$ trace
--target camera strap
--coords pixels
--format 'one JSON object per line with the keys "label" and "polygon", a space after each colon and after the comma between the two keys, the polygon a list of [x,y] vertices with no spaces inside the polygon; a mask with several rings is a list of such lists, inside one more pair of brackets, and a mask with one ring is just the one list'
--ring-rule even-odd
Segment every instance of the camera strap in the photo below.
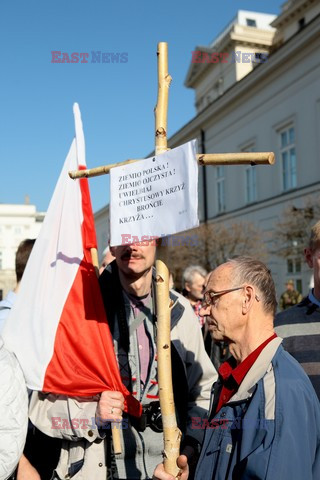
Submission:
{"label": "camera strap", "polygon": [[[129,336],[130,338],[133,334],[143,322],[147,317],[151,322],[153,320],[152,301],[151,294],[150,297],[146,305],[142,304],[142,301],[138,306],[138,312],[133,321],[130,325],[129,328]],[[132,305],[132,302],[130,297],[124,290],[123,292],[124,294],[128,300]]]}

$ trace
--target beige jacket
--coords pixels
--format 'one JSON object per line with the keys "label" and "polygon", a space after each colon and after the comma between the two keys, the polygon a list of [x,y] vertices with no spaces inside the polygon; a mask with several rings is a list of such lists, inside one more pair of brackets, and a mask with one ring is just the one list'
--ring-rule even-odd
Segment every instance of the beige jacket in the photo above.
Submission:
{"label": "beige jacket", "polygon": [[[64,439],[60,460],[56,472],[56,479],[72,478],[76,480],[106,480],[107,472],[105,431],[97,429],[94,421],[98,398],[81,399],[34,392],[30,406],[30,418],[33,424],[44,433],[50,436]],[[203,417],[207,414],[212,383],[217,379],[217,374],[210,360],[205,351],[201,331],[196,317],[188,301],[176,293],[177,297],[171,318],[172,325],[171,338],[184,364],[189,388],[187,434],[194,437],[201,443],[204,430],[192,429],[192,417]],[[145,468],[147,472],[141,478],[151,477],[154,467],[162,461],[163,437],[147,428],[144,443],[146,452],[144,461],[148,464]],[[123,461],[125,462],[125,454],[130,455],[126,450],[129,436],[138,434],[130,425],[128,429],[122,430]],[[82,467],[73,477],[69,476],[70,465]],[[130,472],[120,469],[118,478],[130,478]]]}

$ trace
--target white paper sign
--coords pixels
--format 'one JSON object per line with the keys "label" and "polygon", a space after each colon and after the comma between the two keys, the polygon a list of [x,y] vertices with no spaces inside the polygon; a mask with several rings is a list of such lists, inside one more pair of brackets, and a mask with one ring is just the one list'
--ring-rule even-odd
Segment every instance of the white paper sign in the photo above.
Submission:
{"label": "white paper sign", "polygon": [[199,225],[198,214],[198,166],[196,158],[196,139],[165,153],[128,165],[112,168],[110,172],[110,223],[111,237],[110,242],[111,246],[140,242],[156,237],[169,235],[193,228]]}

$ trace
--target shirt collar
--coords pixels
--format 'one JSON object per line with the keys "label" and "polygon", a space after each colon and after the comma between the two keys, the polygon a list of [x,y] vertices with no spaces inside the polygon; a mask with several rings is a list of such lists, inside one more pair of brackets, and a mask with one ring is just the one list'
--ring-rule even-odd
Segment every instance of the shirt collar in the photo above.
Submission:
{"label": "shirt collar", "polygon": [[260,354],[261,352],[270,341],[277,337],[277,333],[275,333],[259,346],[244,359],[241,363],[237,365],[234,357],[230,358],[220,366],[219,370],[219,374],[222,380],[223,384],[230,383],[235,383],[238,388],[242,381]]}

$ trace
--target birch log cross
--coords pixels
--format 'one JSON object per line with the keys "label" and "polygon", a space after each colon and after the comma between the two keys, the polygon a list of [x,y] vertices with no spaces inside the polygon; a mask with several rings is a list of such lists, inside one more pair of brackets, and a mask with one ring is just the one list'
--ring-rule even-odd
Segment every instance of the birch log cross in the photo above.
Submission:
{"label": "birch log cross", "polygon": [[[156,287],[158,330],[157,342],[159,397],[164,429],[164,467],[166,472],[178,477],[179,471],[176,461],[179,454],[181,434],[177,426],[173,396],[171,368],[170,325],[170,309],[168,279],[169,275],[168,269],[163,261],[157,259],[156,266]],[[155,112],[155,155],[160,154],[168,150],[167,143],[167,122],[168,96],[171,78],[168,72],[168,50],[167,43],[159,42],[157,51],[158,59],[158,97]],[[274,152],[243,152],[239,153],[225,153],[219,154],[215,153],[201,154],[197,155],[198,164],[202,166],[235,165],[247,164],[252,165],[272,165],[275,161]],[[140,159],[130,159],[125,161],[85,170],[69,172],[69,176],[73,179],[96,176],[109,173],[113,167],[121,166],[135,162]]]}

